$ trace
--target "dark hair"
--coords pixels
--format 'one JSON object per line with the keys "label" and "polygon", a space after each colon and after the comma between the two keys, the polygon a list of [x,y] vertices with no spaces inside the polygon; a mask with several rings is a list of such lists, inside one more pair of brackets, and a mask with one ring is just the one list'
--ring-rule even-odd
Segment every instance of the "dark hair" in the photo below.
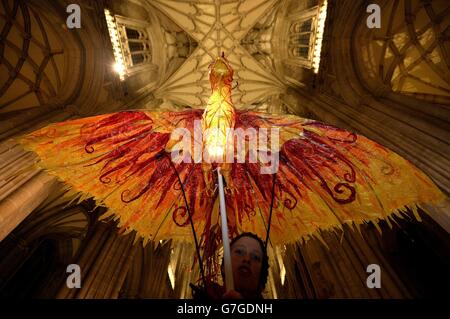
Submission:
{"label": "dark hair", "polygon": [[267,282],[268,276],[269,266],[267,250],[265,245],[262,239],[257,236],[256,234],[249,232],[245,232],[240,234],[231,240],[230,245],[230,249],[236,241],[243,237],[249,237],[255,239],[259,244],[261,248],[263,255],[260,275],[258,288],[262,291],[264,289]]}

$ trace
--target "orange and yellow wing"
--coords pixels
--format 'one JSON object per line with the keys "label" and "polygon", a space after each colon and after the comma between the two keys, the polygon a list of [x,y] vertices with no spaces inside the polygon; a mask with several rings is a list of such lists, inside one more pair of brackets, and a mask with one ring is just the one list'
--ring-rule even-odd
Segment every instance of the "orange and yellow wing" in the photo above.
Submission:
{"label": "orange and yellow wing", "polygon": [[[262,163],[260,156],[256,162],[235,162],[228,166],[225,176],[228,219],[231,236],[243,231],[251,231],[265,238],[273,192],[274,198],[271,226],[271,240],[275,243],[283,243],[318,234],[320,229],[332,229],[346,223],[360,223],[385,219],[405,208],[414,209],[422,203],[437,203],[445,198],[428,177],[409,162],[388,149],[362,136],[322,123],[293,116],[276,116],[252,112],[237,112],[235,129],[279,129],[279,146],[258,144],[258,151],[269,151],[278,157],[278,167],[276,176],[261,173]],[[165,112],[127,111],[53,124],[23,137],[21,143],[38,154],[41,160],[40,165],[86,197],[92,197],[99,203],[109,208],[108,215],[115,215],[124,230],[136,230],[141,237],[154,240],[174,238],[192,240],[187,211],[187,205],[191,211],[197,234],[201,237],[203,248],[212,250],[216,247],[219,230],[217,223],[218,208],[217,203],[216,178],[211,166],[193,162],[175,164],[171,159],[168,148],[172,131],[176,128],[185,128],[194,137],[194,120],[201,120],[203,110],[192,110],[184,112]]]}
{"label": "orange and yellow wing", "polygon": [[[119,220],[119,225],[125,231],[136,230],[138,234],[148,240],[154,240],[174,238],[192,240],[192,236],[183,189],[198,233],[201,234],[211,223],[211,213],[215,200],[215,194],[206,193],[207,187],[200,164],[194,163],[173,163],[166,147],[175,128],[182,127],[193,133],[194,120],[201,120],[203,110],[192,110],[184,112],[167,112],[125,111],[52,124],[23,137],[20,141],[26,148],[38,154],[41,160],[39,165],[69,185],[84,198],[93,197],[98,204],[110,208],[104,217],[112,215]],[[181,189],[178,175],[183,184]]]}
{"label": "orange and yellow wing", "polygon": [[332,229],[346,223],[360,224],[365,222],[386,219],[389,223],[389,216],[407,208],[414,210],[422,203],[438,203],[445,197],[428,177],[411,163],[385,147],[360,135],[312,120],[303,119],[295,116],[280,116],[251,112],[237,112],[236,128],[279,128],[279,147],[271,149],[270,144],[262,147],[274,152],[279,157],[279,167],[274,180],[271,174],[261,174],[262,161],[239,163],[234,163],[227,176],[227,204],[231,231],[238,233],[244,231],[251,231],[265,238],[271,204],[273,181],[275,180],[273,211],[271,223],[270,238],[275,244],[293,241],[309,235],[318,235],[320,229]]}

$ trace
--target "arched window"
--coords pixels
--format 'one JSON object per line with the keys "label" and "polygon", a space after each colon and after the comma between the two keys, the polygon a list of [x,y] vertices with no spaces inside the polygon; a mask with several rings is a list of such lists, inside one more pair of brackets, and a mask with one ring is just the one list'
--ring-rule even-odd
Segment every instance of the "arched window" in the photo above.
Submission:
{"label": "arched window", "polygon": [[323,1],[320,5],[317,0],[312,0],[307,3],[307,5],[295,11],[287,17],[289,27],[288,30],[289,31],[287,45],[288,58],[294,63],[307,68],[313,68],[314,72],[317,72],[320,59],[320,52],[321,42],[326,14],[327,1]]}
{"label": "arched window", "polygon": [[311,48],[311,44],[313,44],[314,37],[313,28],[313,21],[316,20],[312,17],[304,20],[298,20],[292,23],[290,27],[289,34],[289,51],[292,57],[296,58],[300,58],[310,60],[310,55],[312,52]]}
{"label": "arched window", "polygon": [[149,62],[151,62],[151,43],[148,37],[147,33],[145,29],[139,29],[133,26],[128,26],[123,24],[119,24],[119,33],[121,37],[124,48],[125,58],[126,63],[128,67],[132,67]]}

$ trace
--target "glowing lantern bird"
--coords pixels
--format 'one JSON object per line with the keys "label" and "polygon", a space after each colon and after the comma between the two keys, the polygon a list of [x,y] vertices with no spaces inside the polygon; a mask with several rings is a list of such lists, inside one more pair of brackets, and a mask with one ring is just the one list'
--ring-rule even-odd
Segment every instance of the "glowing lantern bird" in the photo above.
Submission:
{"label": "glowing lantern bird", "polygon": [[[250,231],[265,239],[270,224],[270,242],[275,245],[315,236],[320,239],[320,230],[342,229],[343,224],[357,224],[384,219],[389,223],[391,217],[408,208],[416,212],[418,206],[424,203],[438,203],[445,197],[427,176],[409,162],[390,150],[360,135],[319,122],[290,115],[272,115],[234,109],[231,97],[233,71],[228,61],[220,56],[210,66],[211,96],[205,110],[197,109],[179,112],[158,112],[139,110],[118,112],[52,124],[19,139],[24,146],[38,154],[41,160],[39,165],[65,182],[83,199],[93,197],[98,204],[110,208],[104,217],[115,215],[123,232],[136,231],[145,241],[169,239],[194,241],[203,251],[203,260],[210,275],[215,269],[211,257],[218,248],[222,233],[224,242],[243,231]],[[188,160],[173,162],[171,153],[179,142],[171,133],[181,128],[194,136],[197,122],[201,123],[202,139],[194,141],[184,155]],[[277,134],[265,142],[251,143],[245,139],[245,144],[254,146],[242,150],[227,131],[231,130],[244,132],[276,130]],[[261,173],[269,157],[276,158],[275,174]],[[210,161],[198,160],[195,148],[200,142],[203,158],[210,157]],[[231,148],[233,161],[223,164]],[[217,167],[223,171],[224,184],[220,173],[213,172]],[[221,232],[220,225],[229,227]],[[191,235],[193,230],[200,238]]]}

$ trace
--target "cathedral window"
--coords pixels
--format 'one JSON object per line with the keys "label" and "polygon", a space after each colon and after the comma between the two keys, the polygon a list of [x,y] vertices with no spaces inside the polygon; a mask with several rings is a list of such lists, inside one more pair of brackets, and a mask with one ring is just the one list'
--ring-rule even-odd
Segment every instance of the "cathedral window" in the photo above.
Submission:
{"label": "cathedral window", "polygon": [[147,30],[148,26],[147,22],[128,18],[116,15],[112,15],[110,11],[105,8],[105,14],[114,54],[115,62],[115,70],[119,75],[121,80],[135,72],[140,71],[144,68],[151,65],[152,57],[152,48],[150,38]]}
{"label": "cathedral window", "polygon": [[315,73],[317,73],[320,60],[320,54],[325,21],[326,15],[327,1],[324,1],[319,5],[317,1],[309,1],[311,6],[300,11],[292,14],[289,18],[288,54],[293,63],[300,65],[307,68],[312,68]]}

